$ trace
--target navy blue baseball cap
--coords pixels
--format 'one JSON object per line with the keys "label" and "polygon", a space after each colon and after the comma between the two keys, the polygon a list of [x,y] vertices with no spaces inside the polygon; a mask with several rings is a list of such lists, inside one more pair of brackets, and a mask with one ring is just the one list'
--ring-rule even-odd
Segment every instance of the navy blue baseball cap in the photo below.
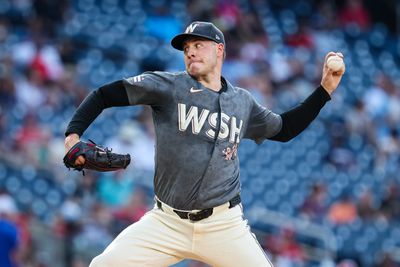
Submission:
{"label": "navy blue baseball cap", "polygon": [[211,40],[217,43],[221,43],[225,45],[225,40],[222,31],[217,28],[213,23],[209,22],[195,21],[190,24],[186,29],[184,33],[176,35],[171,41],[171,45],[178,50],[183,50],[183,44],[186,39],[190,37],[200,37]]}

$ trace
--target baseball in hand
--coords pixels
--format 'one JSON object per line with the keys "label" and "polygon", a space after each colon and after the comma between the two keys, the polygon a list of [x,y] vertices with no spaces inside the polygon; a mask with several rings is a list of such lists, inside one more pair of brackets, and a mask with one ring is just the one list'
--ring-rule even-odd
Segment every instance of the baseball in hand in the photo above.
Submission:
{"label": "baseball in hand", "polygon": [[326,63],[328,68],[335,72],[342,70],[344,67],[344,63],[343,58],[337,55],[333,55],[335,56],[331,56],[328,58]]}

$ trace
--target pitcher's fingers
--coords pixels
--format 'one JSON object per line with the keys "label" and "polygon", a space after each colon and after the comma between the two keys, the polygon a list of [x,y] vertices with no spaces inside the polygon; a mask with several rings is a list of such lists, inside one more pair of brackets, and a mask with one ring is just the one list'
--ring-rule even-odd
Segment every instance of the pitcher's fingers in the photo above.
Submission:
{"label": "pitcher's fingers", "polygon": [[83,166],[85,163],[85,159],[81,154],[75,161],[75,165],[79,166]]}
{"label": "pitcher's fingers", "polygon": [[343,67],[343,68],[336,72],[334,72],[338,75],[343,75],[345,72],[345,67]]}
{"label": "pitcher's fingers", "polygon": [[336,53],[331,51],[330,52],[326,54],[325,59],[325,64],[327,60],[327,59],[332,56],[336,55]]}

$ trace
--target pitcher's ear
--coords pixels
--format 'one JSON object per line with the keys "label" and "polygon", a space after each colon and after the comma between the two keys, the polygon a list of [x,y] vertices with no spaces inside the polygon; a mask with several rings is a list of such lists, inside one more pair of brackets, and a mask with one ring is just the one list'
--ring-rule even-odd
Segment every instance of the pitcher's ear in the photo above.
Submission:
{"label": "pitcher's ear", "polygon": [[224,60],[226,56],[226,54],[225,48],[224,44],[220,43],[217,44],[218,50],[220,52],[222,52],[223,58]]}

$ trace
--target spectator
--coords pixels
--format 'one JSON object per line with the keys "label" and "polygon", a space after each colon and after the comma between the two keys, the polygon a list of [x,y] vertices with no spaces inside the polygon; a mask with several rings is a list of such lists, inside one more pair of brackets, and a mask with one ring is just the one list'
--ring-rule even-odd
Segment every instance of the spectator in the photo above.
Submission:
{"label": "spectator", "polygon": [[384,198],[383,199],[381,205],[381,211],[386,219],[391,220],[395,219],[399,220],[400,218],[400,191],[399,187],[397,183],[392,182],[392,183],[387,186]]}
{"label": "spectator", "polygon": [[30,112],[25,116],[23,125],[15,135],[15,146],[16,150],[22,152],[24,156],[24,158],[29,160],[29,162],[38,165],[43,162],[43,158],[39,157],[39,155],[45,156],[45,153],[41,153],[44,147],[48,142],[50,133],[38,122],[36,113]]}
{"label": "spectator", "polygon": [[311,191],[303,203],[300,209],[301,215],[310,220],[314,221],[318,221],[322,219],[325,215],[328,209],[327,202],[327,198],[326,185],[319,183],[315,183],[312,187]]}
{"label": "spectator", "polygon": [[316,7],[316,11],[312,17],[312,19],[311,23],[313,24],[313,28],[319,30],[319,32],[333,30],[336,26],[336,21],[337,13],[334,4],[334,2],[326,1],[319,1]]}
{"label": "spectator", "polygon": [[106,146],[111,147],[116,151],[120,153],[128,153],[135,158],[135,165],[137,169],[139,169],[153,172],[154,164],[154,149],[155,143],[154,138],[150,135],[151,133],[145,131],[142,124],[140,124],[134,121],[127,121],[121,126],[118,136],[113,137],[109,140],[107,142]]}
{"label": "spectator", "polygon": [[0,213],[9,217],[16,214],[17,212],[17,206],[14,199],[11,196],[6,190],[0,187]]}
{"label": "spectator", "polygon": [[388,253],[384,253],[383,257],[382,258],[379,262],[377,266],[375,267],[399,267],[400,265],[400,264],[395,262],[392,256]]}
{"label": "spectator", "polygon": [[47,41],[47,37],[40,33],[34,33],[32,39],[17,44],[13,46],[12,56],[17,65],[23,68],[29,68],[37,72],[41,80],[45,81],[50,80],[56,80],[60,78],[63,72],[64,68],[62,64],[61,58],[59,53],[55,46],[54,46]]}
{"label": "spectator", "polygon": [[370,25],[370,17],[369,13],[364,6],[362,0],[347,0],[345,4],[345,6],[339,13],[339,19],[341,26],[345,26],[344,27],[353,25],[358,27],[358,28],[362,30],[366,30]]}
{"label": "spectator", "polygon": [[[234,29],[238,32],[234,35],[236,35],[238,39],[239,37],[241,42],[251,42],[251,43],[255,42],[260,43],[264,46],[268,45],[268,37],[262,25],[262,21],[255,11],[251,11],[249,12],[242,12],[238,18],[238,24],[236,29]],[[243,46],[239,46],[241,51]],[[247,50],[247,52],[252,52],[251,50]],[[258,60],[262,61],[262,57]]]}
{"label": "spectator", "polygon": [[394,83],[392,79],[388,76],[383,73],[378,73],[374,79],[375,84],[372,87],[368,89],[364,96],[362,101],[364,102],[367,111],[374,121],[384,125],[385,120],[384,119],[389,113],[391,109],[392,103],[399,97],[395,95],[397,91]]}
{"label": "spectator", "polygon": [[192,1],[188,1],[187,4],[187,10],[190,16],[199,20],[206,20],[208,21],[212,19],[212,17],[214,10],[214,1],[208,0],[194,0]]}
{"label": "spectator", "polygon": [[314,42],[311,30],[309,26],[310,24],[302,19],[299,23],[299,30],[295,33],[291,34],[286,38],[286,42],[289,46],[296,47],[300,47],[308,49],[313,49],[314,47]]}
{"label": "spectator", "polygon": [[[5,218],[6,216],[0,214],[0,266],[5,267],[16,267],[17,265],[16,253],[18,246],[18,234],[16,225],[9,220]],[[0,211],[1,213],[5,211]]]}
{"label": "spectator", "polygon": [[[340,132],[337,136],[333,136],[333,139],[330,150],[328,153],[328,160],[340,170],[348,170],[356,164],[355,159],[354,153],[347,147],[347,136],[344,136],[344,132]],[[332,128],[336,128],[333,130],[338,131],[343,130],[343,124],[336,123]]]}
{"label": "spectator", "polygon": [[0,188],[0,267],[16,267],[17,265],[18,257],[17,253],[19,244],[18,229],[16,225],[12,219],[16,212],[16,206],[11,196],[6,193],[6,191]]}
{"label": "spectator", "polygon": [[27,69],[25,75],[17,79],[15,84],[16,90],[17,103],[28,109],[33,110],[37,110],[45,103],[47,98],[44,79],[43,81],[38,70],[34,69]]}
{"label": "spectator", "polygon": [[331,223],[336,224],[347,224],[352,222],[356,220],[358,216],[357,207],[353,200],[351,198],[349,194],[345,193],[337,200],[337,201],[333,203],[329,209],[328,214],[328,218]]}
{"label": "spectator", "polygon": [[237,25],[241,16],[240,9],[236,1],[228,0],[219,0],[215,6],[215,13],[221,25],[226,30],[233,29],[237,28]]}
{"label": "spectator", "polygon": [[115,218],[117,226],[116,233],[118,233],[125,228],[131,224],[139,220],[150,208],[147,202],[145,190],[138,186],[133,192],[130,197],[128,202],[122,206],[118,208],[114,213]]}
{"label": "spectator", "polygon": [[363,192],[359,198],[358,205],[358,213],[360,217],[361,218],[365,220],[372,220],[377,218],[377,205],[376,205],[373,193],[370,189],[368,189]]}
{"label": "spectator", "polygon": [[0,66],[0,106],[5,109],[8,109],[14,106],[16,102],[15,88],[14,83],[11,77],[10,76],[6,76],[2,73],[1,72],[1,64]]}
{"label": "spectator", "polygon": [[294,230],[290,227],[286,227],[280,230],[279,235],[273,236],[269,236],[266,241],[266,246],[267,250],[275,254],[276,260],[276,266],[281,267],[296,267],[305,266],[306,261],[306,253],[300,245],[296,238],[296,234]]}
{"label": "spectator", "polygon": [[81,226],[81,221],[83,213],[78,198],[74,197],[71,197],[63,203],[61,208],[62,220],[61,222],[63,226],[64,236],[64,261],[67,266],[72,266],[74,259],[74,251],[73,246],[75,237],[79,233]]}
{"label": "spectator", "polygon": [[388,159],[393,158],[396,163],[400,158],[400,137],[398,129],[393,127],[393,128],[389,129],[389,134],[381,138],[379,145],[380,149],[380,160],[384,162],[386,162]]}
{"label": "spectator", "polygon": [[364,101],[356,100],[353,104],[350,110],[348,115],[345,119],[346,121],[346,127],[349,133],[358,135],[362,137],[364,141],[368,143],[375,144],[376,140],[375,137],[373,121],[368,113]]}
{"label": "spectator", "polygon": [[79,180],[78,185],[74,194],[77,198],[84,213],[87,213],[96,202],[97,200],[96,182],[98,177],[98,173],[92,172],[85,172],[85,176],[81,177]]}
{"label": "spectator", "polygon": [[129,178],[127,174],[122,171],[116,171],[118,172],[107,173],[101,174],[97,189],[99,198],[106,206],[115,208],[124,205],[128,200],[130,195],[133,190],[134,186],[133,180]]}
{"label": "spectator", "polygon": [[107,207],[100,203],[95,203],[92,207],[90,211],[87,215],[84,221],[79,230],[74,238],[73,246],[73,250],[74,254],[72,254],[74,262],[75,261],[80,258],[84,258],[89,261],[96,253],[98,251],[104,250],[105,247],[112,241],[113,237],[111,230],[113,221],[110,213]]}
{"label": "spectator", "polygon": [[9,141],[7,137],[7,132],[6,134],[7,128],[7,122],[5,114],[5,112],[0,106],[0,151],[5,149],[6,146],[10,144],[7,144],[6,140]]}
{"label": "spectator", "polygon": [[345,259],[341,260],[338,264],[337,267],[357,267],[359,266],[354,260],[350,259]]}

